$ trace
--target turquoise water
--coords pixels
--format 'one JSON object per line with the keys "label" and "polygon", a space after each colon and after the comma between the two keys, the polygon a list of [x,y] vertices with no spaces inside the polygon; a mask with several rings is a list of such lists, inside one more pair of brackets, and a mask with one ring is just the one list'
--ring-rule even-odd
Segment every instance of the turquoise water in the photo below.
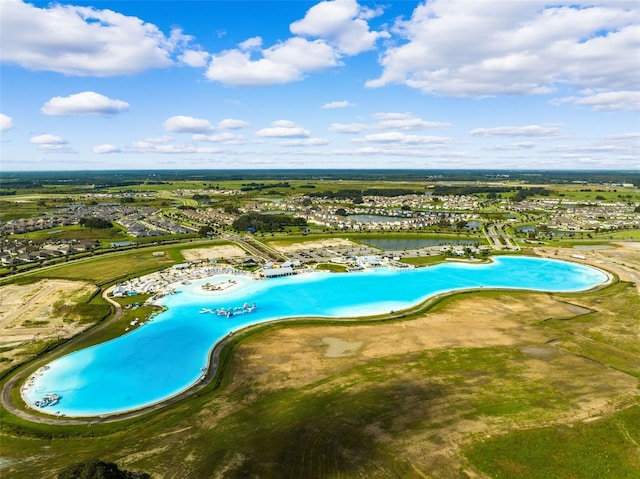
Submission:
{"label": "turquoise water", "polygon": [[[182,292],[161,300],[169,309],[155,317],[152,321],[116,339],[56,359],[23,390],[23,395],[31,404],[50,393],[61,395],[59,403],[41,410],[53,414],[58,413],[70,416],[92,416],[127,411],[157,403],[196,384],[207,367],[209,354],[213,346],[230,333],[249,325],[274,319],[309,316],[337,317],[379,314],[410,307],[438,293],[471,288],[494,287],[564,292],[585,290],[606,282],[607,276],[601,271],[584,265],[552,260],[522,257],[500,257],[488,264],[443,263],[432,267],[409,270],[378,269],[350,274],[317,273],[285,277],[259,281],[240,276],[216,276],[215,283],[233,278],[238,284],[224,291],[205,292],[200,286],[212,278],[184,286]],[[214,309],[241,306],[246,302],[257,304],[255,312],[228,317],[199,312],[204,308]]]}

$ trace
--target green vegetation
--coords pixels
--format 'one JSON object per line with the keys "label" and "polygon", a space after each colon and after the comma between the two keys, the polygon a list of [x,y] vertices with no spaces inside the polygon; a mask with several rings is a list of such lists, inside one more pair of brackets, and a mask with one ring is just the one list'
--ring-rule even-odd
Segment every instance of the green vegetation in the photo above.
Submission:
{"label": "green vegetation", "polygon": [[97,459],[74,464],[64,469],[57,475],[57,479],[150,479],[151,476],[147,473],[133,472],[122,470],[114,463],[107,463]]}
{"label": "green vegetation", "polygon": [[439,263],[445,260],[447,258],[443,255],[432,255],[434,256],[411,257],[403,257],[400,261],[403,263],[412,265],[417,266],[425,266]]}
{"label": "green vegetation", "polygon": [[637,442],[640,437],[640,406],[637,405],[613,414],[607,418],[588,423],[573,423],[568,425],[552,426],[524,431],[516,431],[502,436],[485,439],[470,449],[466,453],[470,460],[483,472],[491,477],[506,479],[570,478],[593,479],[609,478],[624,479],[632,479],[640,477],[640,450]]}
{"label": "green vegetation", "polygon": [[286,226],[305,226],[307,223],[305,219],[293,216],[280,214],[268,214],[250,213],[238,217],[233,223],[233,228],[237,231],[249,231],[268,232],[283,231]]}
{"label": "green vegetation", "polygon": [[89,228],[104,229],[108,229],[113,227],[113,224],[109,221],[101,218],[93,217],[85,217],[80,219],[79,223],[81,227],[82,226]]}
{"label": "green vegetation", "polygon": [[336,272],[337,273],[342,273],[347,271],[347,268],[343,265],[336,264],[332,263],[321,263],[316,266],[316,269],[324,271]]}
{"label": "green vegetation", "polygon": [[[431,315],[443,315],[420,331],[421,310],[399,312],[394,319],[380,317],[348,322],[313,319],[261,325],[239,334],[222,350],[216,378],[198,393],[143,416],[115,422],[96,420],[90,424],[50,425],[31,422],[0,408],[3,477],[89,477],[85,471],[113,471],[114,462],[129,470],[149,471],[154,477],[375,478],[467,477],[479,472],[495,478],[633,478],[640,476],[640,408],[636,389],[640,371],[640,343],[637,336],[640,302],[635,285],[621,281],[597,292],[558,295],[484,291],[437,298],[425,305]],[[503,223],[515,216],[513,225],[539,226],[548,219],[546,210],[509,212],[504,205],[536,196],[588,205],[600,202],[638,203],[640,194],[619,183],[640,183],[638,172],[515,172],[508,179],[497,172],[405,172],[382,170],[367,172],[332,171],[170,172],[3,174],[0,183],[0,221],[42,216],[71,202],[115,203],[162,208],[164,216],[205,208],[238,217],[232,228],[270,234],[262,242],[284,244],[347,237],[355,243],[368,238],[460,239],[462,235],[486,244],[482,231],[457,230],[444,215],[457,212],[454,207],[443,213],[441,224],[410,232],[380,232],[347,233],[322,227],[301,235],[304,220],[287,215],[240,214],[248,205],[269,198],[296,198],[305,207],[314,207],[314,197],[333,197],[333,212],[344,215],[367,194],[390,197],[408,194],[477,195],[481,206],[476,212],[486,222]],[[231,231],[228,224],[182,216],[199,234],[131,239],[120,226],[90,224],[58,227],[10,237],[38,242],[49,240],[98,240],[103,248],[78,259],[4,279],[0,284],[30,282],[49,277],[90,281],[102,287],[184,261],[182,250],[225,243],[201,240],[179,243],[178,239]],[[143,304],[147,296],[122,298],[119,319],[104,321],[113,311],[99,294],[70,303],[59,300],[51,310],[66,321],[98,324],[70,342],[36,339],[30,343],[25,358],[47,359],[122,335],[134,319],[142,321],[158,311]],[[640,239],[640,229],[613,231],[577,231],[562,237],[536,236],[550,246],[605,243],[612,239]],[[441,327],[460,318],[467,320],[453,334],[431,348],[420,345],[420,337],[437,338]],[[333,358],[327,355],[327,337],[361,345]],[[422,266],[445,260],[444,255],[401,259],[404,263]],[[112,251],[109,241],[135,240],[129,250]],[[277,253],[248,239],[248,243],[276,260]],[[27,329],[45,326],[38,318],[22,323]],[[327,263],[317,269],[344,271],[345,266]],[[446,199],[440,198],[422,208],[443,207]],[[18,387],[9,391],[14,403],[20,404]],[[32,361],[19,367],[26,372],[39,366]],[[474,345],[463,339],[476,331]],[[240,194],[223,195],[221,190],[234,190]],[[408,212],[413,206],[395,206]]]}

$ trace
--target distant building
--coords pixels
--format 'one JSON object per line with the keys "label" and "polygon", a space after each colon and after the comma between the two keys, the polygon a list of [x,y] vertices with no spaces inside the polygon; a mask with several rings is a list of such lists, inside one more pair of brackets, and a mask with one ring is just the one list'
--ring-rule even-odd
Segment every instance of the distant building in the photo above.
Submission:
{"label": "distant building", "polygon": [[295,275],[296,273],[292,267],[280,267],[278,268],[263,268],[263,275],[267,278]]}

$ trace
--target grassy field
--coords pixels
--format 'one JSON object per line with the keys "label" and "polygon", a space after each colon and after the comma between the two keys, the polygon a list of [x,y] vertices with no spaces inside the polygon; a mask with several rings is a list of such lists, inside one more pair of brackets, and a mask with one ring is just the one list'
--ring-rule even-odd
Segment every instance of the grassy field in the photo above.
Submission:
{"label": "grassy field", "polygon": [[[49,267],[29,273],[19,278],[8,278],[0,283],[5,284],[9,282],[31,282],[46,278],[51,278],[90,281],[99,285],[104,285],[117,281],[121,281],[128,277],[139,276],[162,269],[178,262],[184,261],[181,250],[202,247],[207,245],[226,244],[225,241],[195,241],[186,243],[155,246],[110,253],[103,256],[91,256],[78,260]],[[166,253],[160,256],[153,255],[159,252]]]}
{"label": "grassy field", "polygon": [[640,437],[640,406],[637,405],[611,415],[606,420],[546,427],[528,431],[520,431],[497,437],[487,439],[467,451],[467,455],[476,466],[490,477],[500,478],[529,479],[567,477],[578,477],[582,479],[599,479],[603,478],[634,479],[640,476],[640,451],[637,441]]}
{"label": "grassy field", "polygon": [[[583,295],[552,295],[487,291],[448,297],[435,303],[428,315],[417,315],[415,320],[369,324],[283,325],[259,328],[260,332],[238,338],[222,356],[226,361],[219,388],[212,387],[157,413],[115,424],[95,422],[90,426],[38,426],[2,413],[2,456],[11,459],[2,477],[43,477],[72,462],[95,457],[115,462],[128,469],[151,472],[153,477],[304,478],[472,477],[478,469],[492,477],[638,477],[639,421],[637,404],[638,340],[632,333],[640,310],[640,302],[628,283],[621,282],[600,292]],[[328,356],[327,342],[331,337],[351,346],[340,354]],[[611,353],[611,349],[629,352],[620,356]],[[589,349],[584,349],[582,337],[589,339]]]}

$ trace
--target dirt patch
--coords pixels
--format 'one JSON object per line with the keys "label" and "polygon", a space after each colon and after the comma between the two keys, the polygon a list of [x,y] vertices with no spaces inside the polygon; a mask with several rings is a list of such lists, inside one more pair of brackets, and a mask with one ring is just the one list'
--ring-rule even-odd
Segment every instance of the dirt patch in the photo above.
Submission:
{"label": "dirt patch", "polygon": [[71,337],[87,327],[86,323],[81,325],[74,322],[65,322],[62,318],[55,315],[53,306],[56,302],[61,301],[70,304],[90,295],[96,289],[95,285],[83,282],[56,280],[44,280],[33,284],[25,285],[7,285],[0,287],[0,346],[3,350],[3,361],[0,365],[0,370],[6,369],[15,362],[24,360],[30,353],[29,349],[34,342],[47,342],[52,340]]}
{"label": "dirt patch", "polygon": [[214,246],[205,248],[199,248],[183,250],[182,253],[186,261],[209,260],[224,260],[242,257],[246,257],[246,251],[238,246],[232,245],[222,245],[218,246]]}
{"label": "dirt patch", "polygon": [[[332,326],[311,329],[303,333],[297,328],[286,328],[267,335],[260,335],[259,344],[250,341],[252,347],[242,346],[238,358],[242,361],[243,379],[250,383],[257,383],[258,388],[271,388],[275,383],[280,387],[300,388],[314,382],[325,375],[338,373],[356,360],[369,361],[400,354],[406,355],[430,349],[463,348],[479,348],[497,346],[524,346],[533,345],[543,347],[555,337],[555,330],[536,327],[543,320],[551,317],[561,319],[573,317],[575,313],[568,308],[566,303],[541,294],[536,296],[534,301],[522,301],[509,295],[486,298],[462,299],[452,302],[446,309],[409,321],[368,325]],[[358,348],[350,349],[348,355],[327,355],[327,337],[334,345],[351,347],[357,344]]]}
{"label": "dirt patch", "polygon": [[309,241],[290,244],[289,243],[269,242],[269,246],[281,252],[294,252],[312,249],[337,248],[353,246],[354,244],[347,239],[339,238],[331,239],[313,241]]}
{"label": "dirt patch", "polygon": [[340,339],[331,337],[325,337],[321,339],[328,347],[324,357],[335,358],[349,356],[351,355],[362,346],[363,342],[354,342],[344,341]]}

